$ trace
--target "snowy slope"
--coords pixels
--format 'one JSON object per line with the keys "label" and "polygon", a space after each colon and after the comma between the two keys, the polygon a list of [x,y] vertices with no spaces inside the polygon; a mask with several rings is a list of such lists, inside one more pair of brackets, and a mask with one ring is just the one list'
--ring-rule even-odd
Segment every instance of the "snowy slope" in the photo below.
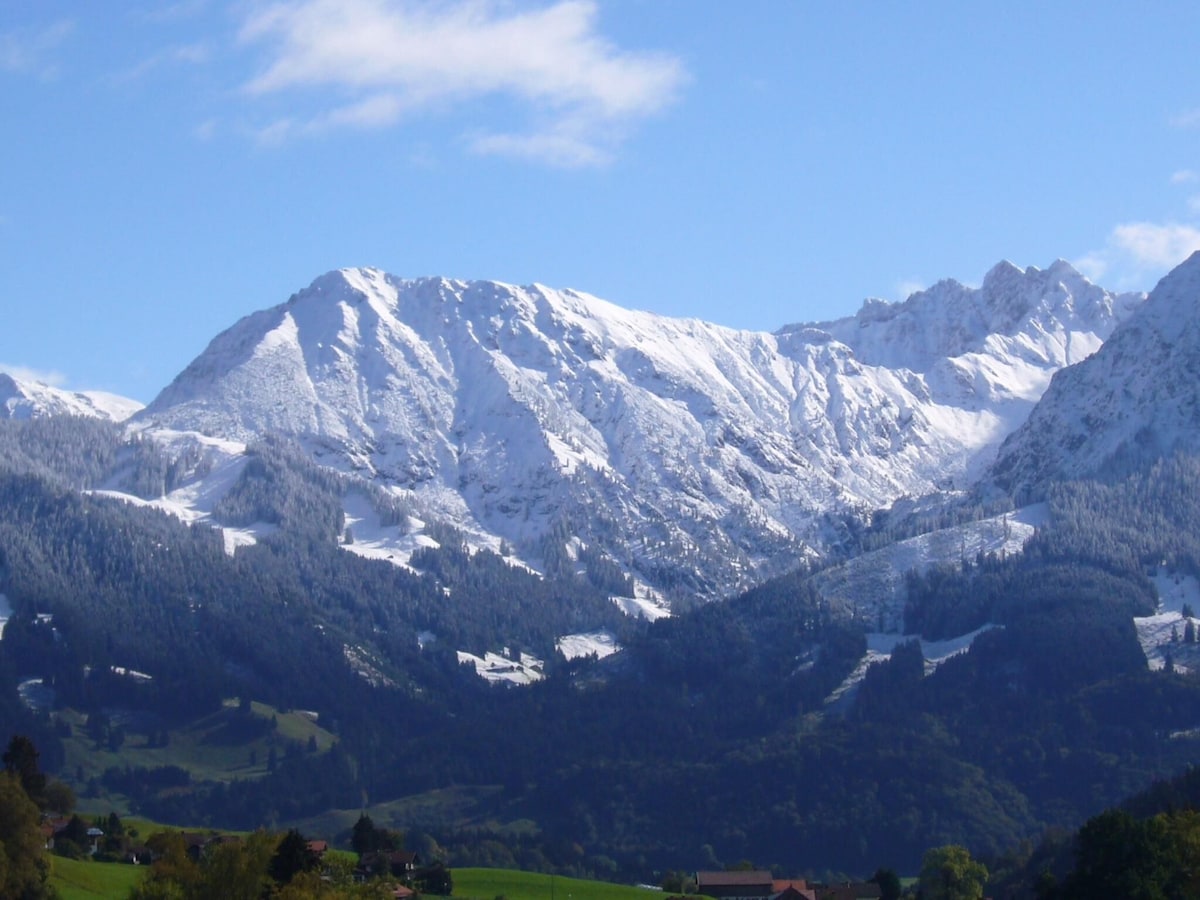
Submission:
{"label": "snowy slope", "polygon": [[154,434],[155,439],[169,458],[176,459],[187,453],[197,460],[195,472],[183,478],[179,485],[163,496],[147,499],[107,486],[89,493],[121,500],[134,505],[154,508],[169,514],[190,525],[200,523],[221,529],[226,553],[232,556],[238,547],[253,545],[258,539],[277,531],[277,526],[262,521],[244,529],[219,525],[213,517],[214,508],[238,479],[247,463],[244,444],[189,432],[181,433],[159,428]]}
{"label": "snowy slope", "polygon": [[472,533],[510,542],[523,558],[537,560],[546,540],[582,539],[655,588],[717,596],[742,588],[820,546],[825,517],[884,507],[897,498],[967,484],[987,465],[1000,441],[1023,420],[1054,372],[1094,351],[1140,297],[1108,294],[1060,261],[1045,271],[1000,264],[977,290],[945,281],[897,306],[872,301],[854,318],[766,334],[632,311],[575,291],[439,279],[405,281],[369,268],[330,272],[282,305],[249,316],[225,331],[135,420],[148,427],[193,430],[245,442],[270,431],[293,435],[323,463],[390,485],[410,499],[422,517],[447,518]]}
{"label": "snowy slope", "polygon": [[543,672],[544,661],[525,653],[521,653],[512,658],[504,654],[489,652],[482,657],[463,651],[456,651],[459,664],[472,664],[478,676],[489,682],[512,685],[527,685],[542,680],[545,676]]}
{"label": "snowy slope", "polygon": [[567,660],[590,656],[598,658],[604,658],[620,651],[621,648],[613,634],[605,629],[593,632],[574,634],[562,636],[556,643],[556,648]]}
{"label": "snowy slope", "polygon": [[1051,480],[1092,475],[1135,465],[1185,447],[1195,447],[1200,434],[1200,329],[1200,256],[1198,252],[1162,279],[1142,307],[1114,332],[1102,349],[1084,363],[1058,373],[1027,422],[1004,443],[991,473],[1001,486],[1013,492],[1038,492]]}
{"label": "snowy slope", "polygon": [[[1200,669],[1200,644],[1185,642],[1188,619],[1183,613],[1186,606],[1193,613],[1200,608],[1200,584],[1195,577],[1178,573],[1172,574],[1161,569],[1153,578],[1159,599],[1158,609],[1150,617],[1135,617],[1134,622],[1139,641],[1151,670],[1163,670],[1169,655],[1176,671],[1191,672]],[[1200,626],[1200,621],[1193,617],[1191,621],[1193,628]]]}
{"label": "snowy slope", "polygon": [[858,686],[865,679],[867,671],[872,664],[887,662],[899,645],[915,640],[920,645],[924,661],[924,675],[930,675],[944,662],[958,655],[969,651],[975,639],[981,634],[999,626],[987,624],[981,627],[964,635],[942,641],[929,641],[913,636],[907,636],[896,633],[883,633],[871,632],[867,634],[867,651],[856,667],[825,699],[826,706],[840,705],[852,699]]}
{"label": "snowy slope", "polygon": [[822,571],[813,576],[813,584],[826,602],[883,633],[902,633],[905,600],[905,574],[912,571],[922,573],[936,565],[976,559],[977,554],[1011,555],[1019,553],[1037,528],[1045,526],[1050,518],[1044,502],[995,517],[935,531],[897,542]]}
{"label": "snowy slope", "polygon": [[904,634],[905,576],[908,571],[924,572],[934,565],[954,564],[982,553],[1003,555],[1020,553],[1029,538],[1049,521],[1049,509],[1043,502],[988,519],[942,529],[897,542],[822,571],[813,576],[813,584],[830,606],[862,622],[867,628],[867,651],[851,674],[827,697],[826,704],[835,705],[850,701],[872,663],[887,661],[900,643],[919,639],[926,662],[926,674],[930,674],[944,661],[969,649],[977,635],[997,626],[989,625],[947,640],[931,641]]}
{"label": "snowy slope", "polygon": [[142,403],[114,394],[95,391],[68,391],[39,382],[17,378],[0,371],[0,419],[25,419],[54,415],[75,415],[109,419],[117,422],[124,421],[142,408]]}

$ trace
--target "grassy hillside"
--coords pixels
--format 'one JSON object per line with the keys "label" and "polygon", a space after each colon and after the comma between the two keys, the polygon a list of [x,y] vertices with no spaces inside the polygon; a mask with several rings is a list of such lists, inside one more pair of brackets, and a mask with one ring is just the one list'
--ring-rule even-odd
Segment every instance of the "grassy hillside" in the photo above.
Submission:
{"label": "grassy hillside", "polygon": [[[601,882],[511,870],[479,868],[453,869],[454,890],[452,896],[474,900],[490,900],[502,896],[510,900],[649,900],[664,897],[660,891]],[[93,900],[124,897],[150,869],[118,863],[101,863],[88,860],[73,860],[52,856],[51,882],[63,900]]]}
{"label": "grassy hillside", "polygon": [[96,900],[100,898],[122,898],[127,896],[131,890],[149,870],[145,867],[116,863],[101,863],[88,860],[74,860],[51,855],[51,883],[63,900]]}
{"label": "grassy hillside", "polygon": [[488,900],[502,896],[510,900],[645,900],[664,897],[660,891],[601,882],[511,870],[479,868],[454,868],[452,872],[454,897]]}
{"label": "grassy hillside", "polygon": [[[71,736],[64,740],[66,763],[63,770],[78,786],[99,777],[110,767],[147,767],[176,766],[188,772],[194,781],[207,780],[222,782],[260,777],[267,774],[272,751],[281,759],[289,745],[326,751],[336,738],[316,723],[313,716],[302,711],[283,712],[264,703],[252,702],[248,711],[239,710],[237,700],[228,700],[222,709],[167,732],[166,745],[132,729],[116,750],[89,737],[87,717],[71,710],[56,713],[57,718],[71,726]],[[115,725],[122,723],[119,712],[112,717]]]}
{"label": "grassy hillside", "polygon": [[432,790],[382,803],[372,803],[353,809],[332,809],[320,814],[289,823],[306,834],[314,834],[332,837],[349,830],[364,811],[377,826],[405,831],[410,829],[433,830],[448,827],[493,830],[511,833],[514,826],[497,824],[489,814],[494,800],[501,795],[502,788],[498,786],[459,786]]}

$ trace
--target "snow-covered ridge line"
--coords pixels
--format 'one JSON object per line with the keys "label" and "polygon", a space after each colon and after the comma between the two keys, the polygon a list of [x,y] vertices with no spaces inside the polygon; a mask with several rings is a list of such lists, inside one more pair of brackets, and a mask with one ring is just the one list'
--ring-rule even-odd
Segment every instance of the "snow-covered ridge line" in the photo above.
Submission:
{"label": "snow-covered ridge line", "polygon": [[0,371],[0,419],[16,419],[21,420],[56,415],[74,415],[106,419],[116,422],[124,421],[144,407],[140,402],[114,394],[98,391],[71,391],[27,379],[20,379]]}
{"label": "snow-covered ridge line", "polygon": [[[984,470],[1001,440],[1024,419],[1054,372],[1094,351],[1141,296],[1106,293],[1060,261],[1044,271],[1000,264],[975,289],[945,281],[892,307],[870,304],[855,318],[762,334],[633,311],[577,291],[437,279],[404,280],[373,269],[346,269],[323,275],[284,304],[253,314],[219,335],[135,420],[142,427],[196,431],[246,442],[271,432],[294,437],[320,462],[402,492],[420,518],[447,521],[480,538],[505,542],[537,568],[547,534],[580,541],[653,589],[714,597],[732,594],[821,549],[828,518],[885,507],[899,497],[964,486]],[[368,524],[356,552],[388,552],[372,548]]]}
{"label": "snow-covered ridge line", "polygon": [[1147,299],[1091,358],[1056,375],[1041,401],[1026,422],[1005,441],[989,474],[1006,490],[1038,496],[1052,480],[1088,477],[1195,447],[1200,435],[1200,421],[1195,410],[1195,374],[1200,367],[1200,255],[1198,251],[1159,282]]}

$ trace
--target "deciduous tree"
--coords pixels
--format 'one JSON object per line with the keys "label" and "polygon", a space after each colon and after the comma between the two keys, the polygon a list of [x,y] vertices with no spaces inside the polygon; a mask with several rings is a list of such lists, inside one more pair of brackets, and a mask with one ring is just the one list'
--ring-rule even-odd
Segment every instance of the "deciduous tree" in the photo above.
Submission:
{"label": "deciduous tree", "polygon": [[25,792],[16,776],[9,772],[2,772],[0,776],[0,897],[28,900],[53,896],[47,885],[49,868],[45,857],[38,808]]}
{"label": "deciduous tree", "polygon": [[966,848],[956,845],[946,845],[926,851],[923,859],[919,882],[920,895],[925,900],[981,900],[988,875],[986,867],[973,859]]}

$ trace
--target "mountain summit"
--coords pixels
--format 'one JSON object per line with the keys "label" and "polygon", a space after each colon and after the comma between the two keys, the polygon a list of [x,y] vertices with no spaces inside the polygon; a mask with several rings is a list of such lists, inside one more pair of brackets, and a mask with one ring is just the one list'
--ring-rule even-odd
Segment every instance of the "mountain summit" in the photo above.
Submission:
{"label": "mountain summit", "polygon": [[991,473],[1002,487],[1017,494],[1038,494],[1051,480],[1117,473],[1185,447],[1194,448],[1200,436],[1200,407],[1197,403],[1197,380],[1200,376],[1200,255],[1199,251],[1159,281],[1146,302],[1115,331],[1099,352],[1082,364],[1058,373],[1025,424],[1004,442]]}
{"label": "mountain summit", "polygon": [[290,435],[320,462],[388,486],[427,515],[449,519],[470,533],[506,541],[529,559],[540,559],[547,541],[593,548],[656,588],[717,596],[743,587],[823,543],[827,517],[879,509],[902,495],[959,487],[982,472],[1005,436],[1023,422],[1055,371],[1094,352],[1143,295],[1114,295],[1092,284],[1064,262],[1043,270],[1000,263],[977,289],[945,280],[897,305],[869,300],[855,317],[758,333],[624,309],[588,294],[542,287],[435,279],[403,280],[374,269],[348,269],[326,273],[282,305],[248,316],[217,337],[135,420],[149,425],[246,441],[271,433]]}
{"label": "mountain summit", "polygon": [[21,420],[56,415],[73,415],[123,421],[142,408],[139,402],[114,394],[97,391],[70,391],[40,382],[0,372],[0,418]]}

